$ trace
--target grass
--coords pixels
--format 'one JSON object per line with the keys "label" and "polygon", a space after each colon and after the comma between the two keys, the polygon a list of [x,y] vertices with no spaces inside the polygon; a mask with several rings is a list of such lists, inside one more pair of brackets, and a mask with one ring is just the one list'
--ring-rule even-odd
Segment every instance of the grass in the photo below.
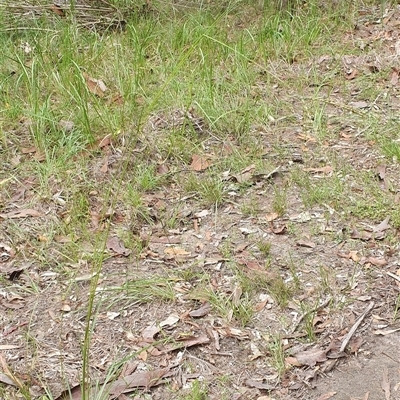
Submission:
{"label": "grass", "polygon": [[[350,241],[345,229],[361,223],[374,226],[389,216],[393,229],[400,226],[397,195],[399,150],[397,111],[389,106],[392,93],[385,80],[391,68],[389,61],[376,73],[363,73],[355,79],[345,79],[342,59],[350,54],[361,64],[365,52],[347,38],[359,19],[360,7],[373,7],[372,1],[338,2],[335,7],[312,1],[278,12],[273,4],[240,0],[223,4],[183,4],[158,1],[127,15],[124,30],[104,29],[104,21],[95,29],[84,29],[81,19],[73,21],[48,15],[36,20],[26,20],[25,30],[0,25],[0,133],[0,213],[34,208],[43,212],[43,218],[1,219],[0,242],[13,246],[18,259],[34,264],[34,272],[28,270],[25,284],[7,289],[40,296],[45,288],[62,284],[42,278],[47,271],[55,271],[67,281],[62,283],[63,299],[83,299],[78,310],[86,310],[79,318],[82,367],[79,372],[81,381],[86,381],[93,371],[91,353],[97,333],[95,322],[102,326],[102,310],[131,304],[133,314],[153,309],[155,313],[180,307],[180,314],[207,300],[218,323],[257,328],[263,314],[255,309],[259,293],[269,293],[280,313],[287,313],[291,302],[312,282],[317,298],[328,291],[333,297],[343,289],[334,284],[335,272],[318,261],[312,274],[306,253],[295,242],[307,236],[324,249]],[[282,377],[286,370],[278,327],[269,346],[270,362]],[[132,253],[127,259],[112,254],[106,245],[108,236],[116,236]],[[191,398],[206,398],[212,388],[195,380],[191,387]],[[302,325],[310,341],[316,340],[311,312]],[[191,165],[194,154],[204,157],[211,164],[199,172]],[[166,257],[164,245],[185,249],[187,257]],[[376,105],[367,112],[350,105],[358,100]],[[378,164],[386,164],[386,181],[378,180],[375,169]],[[90,281],[77,284],[74,279],[84,273],[94,275]],[[125,11],[129,2],[113,1],[114,6]],[[295,217],[302,213],[311,216],[300,223]],[[204,210],[210,213],[198,219],[195,215]],[[265,216],[276,214],[274,221],[266,221]],[[21,389],[22,396],[29,399],[29,393]],[[397,316],[398,298],[393,313]]]}

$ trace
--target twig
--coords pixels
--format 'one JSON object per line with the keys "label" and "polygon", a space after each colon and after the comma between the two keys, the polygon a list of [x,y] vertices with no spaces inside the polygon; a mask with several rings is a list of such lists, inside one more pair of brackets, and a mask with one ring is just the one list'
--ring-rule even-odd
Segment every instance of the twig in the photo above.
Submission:
{"label": "twig", "polygon": [[332,299],[329,296],[324,302],[319,305],[308,311],[307,311],[300,316],[299,320],[295,323],[294,327],[293,327],[290,335],[293,335],[297,329],[300,324],[306,316],[319,310],[323,308],[327,305],[329,304]]}
{"label": "twig", "polygon": [[371,302],[368,307],[365,311],[354,324],[350,330],[345,337],[340,348],[339,353],[344,352],[345,349],[350,340],[358,328],[359,326],[366,316],[373,308],[375,304],[374,302]]}
{"label": "twig", "polygon": [[390,272],[387,272],[387,276],[388,275],[394,279],[400,282],[400,276],[394,274]]}

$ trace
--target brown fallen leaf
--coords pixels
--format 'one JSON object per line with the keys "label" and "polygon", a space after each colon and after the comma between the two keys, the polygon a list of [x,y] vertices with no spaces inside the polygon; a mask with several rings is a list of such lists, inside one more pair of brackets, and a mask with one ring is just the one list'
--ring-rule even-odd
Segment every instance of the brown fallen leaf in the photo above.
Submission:
{"label": "brown fallen leaf", "polygon": [[211,305],[207,302],[205,302],[201,307],[195,310],[190,311],[189,314],[191,317],[195,318],[199,318],[204,316],[208,314],[211,310]]}
{"label": "brown fallen leaf", "polygon": [[351,80],[355,79],[358,74],[358,73],[357,69],[353,68],[350,69],[350,70],[346,72],[345,77],[346,80]]}
{"label": "brown fallen leaf", "polygon": [[13,373],[9,368],[6,361],[5,357],[2,352],[1,354],[0,352],[0,364],[3,371],[6,377],[10,379],[13,383],[13,385],[17,386],[18,388],[22,390],[25,386],[23,382],[16,376]]}
{"label": "brown fallen leaf", "polygon": [[55,400],[81,400],[83,396],[82,389],[80,385],[78,385],[70,389],[68,389],[61,393],[61,395]]}
{"label": "brown fallen leaf", "polygon": [[108,146],[112,144],[112,135],[110,134],[105,135],[102,139],[98,140],[97,144],[98,148],[103,149],[103,148]]}
{"label": "brown fallen leaf", "polygon": [[21,209],[23,210],[19,210],[11,211],[7,213],[2,213],[0,214],[0,218],[7,219],[14,219],[30,217],[40,217],[44,216],[44,214],[40,212],[33,209]]}
{"label": "brown fallen leaf", "polygon": [[129,256],[131,254],[131,250],[127,249],[118,237],[111,237],[106,241],[107,250],[111,251],[117,255],[125,256]]}
{"label": "brown fallen leaf", "polygon": [[256,167],[255,168],[255,164],[251,164],[251,165],[242,170],[241,172],[237,174],[231,177],[239,183],[244,183],[250,180],[252,177]]}
{"label": "brown fallen leaf", "polygon": [[359,336],[352,338],[349,343],[349,347],[350,353],[357,353],[363,343],[363,338]]}
{"label": "brown fallen leaf", "polygon": [[361,109],[370,107],[370,104],[368,102],[364,101],[356,101],[354,102],[350,102],[349,105],[357,109]]}
{"label": "brown fallen leaf", "polygon": [[399,80],[399,70],[395,69],[397,68],[392,67],[392,69],[390,81],[391,85],[396,86]]}
{"label": "brown fallen leaf", "polygon": [[332,172],[333,170],[334,169],[330,166],[328,165],[323,167],[317,168],[306,168],[303,170],[307,172],[322,173],[327,174]]}
{"label": "brown fallen leaf", "polygon": [[140,372],[136,372],[132,374],[116,380],[110,384],[105,388],[104,392],[109,394],[109,399],[114,399],[118,398],[121,394],[126,393],[132,392],[138,388],[143,388],[148,389],[161,383],[161,379],[165,376],[170,372],[170,368],[164,368],[162,369],[157,369],[150,371]]}
{"label": "brown fallen leaf", "polygon": [[65,13],[61,7],[53,3],[50,7],[51,11],[52,11],[57,15],[61,17],[64,17],[65,15]]}
{"label": "brown fallen leaf", "polygon": [[376,175],[378,176],[379,180],[384,180],[386,175],[386,165],[382,164],[380,164],[376,169]]}
{"label": "brown fallen leaf", "polygon": [[385,231],[389,229],[390,227],[388,223],[390,219],[390,216],[389,216],[386,218],[379,224],[374,227],[373,228],[373,232],[378,233],[384,232]]}
{"label": "brown fallen leaf", "polygon": [[400,328],[396,329],[382,330],[378,329],[380,330],[376,330],[375,329],[374,334],[379,335],[385,336],[396,332],[400,331]]}
{"label": "brown fallen leaf", "polygon": [[316,365],[317,362],[323,362],[327,360],[326,351],[318,348],[314,348],[312,349],[300,352],[294,355],[294,356],[298,362],[302,365],[307,365],[312,367]]}
{"label": "brown fallen leaf", "polygon": [[357,239],[361,240],[366,241],[370,240],[372,238],[372,234],[369,232],[361,231],[361,232],[356,229],[353,229],[351,233],[351,238],[353,239]]}
{"label": "brown fallen leaf", "polygon": [[272,222],[273,221],[279,217],[279,214],[275,212],[272,212],[267,214],[266,213],[265,217],[268,222]]}
{"label": "brown fallen leaf", "polygon": [[0,373],[0,382],[6,385],[8,385],[18,387],[13,380],[6,375],[7,374]]}
{"label": "brown fallen leaf", "polygon": [[171,344],[167,345],[163,353],[168,353],[177,349],[191,347],[202,344],[206,344],[210,342],[210,340],[206,334],[203,334],[197,337],[190,336],[192,337],[185,337],[177,340],[176,343]]}
{"label": "brown fallen leaf", "polygon": [[252,388],[256,388],[262,390],[271,390],[275,389],[275,386],[268,384],[262,382],[262,380],[248,379],[244,382],[245,384],[245,385]]}
{"label": "brown fallen leaf", "polygon": [[151,342],[150,343],[154,341],[154,336],[160,332],[161,331],[161,327],[155,323],[153,323],[144,329],[141,334],[142,338],[147,342]]}
{"label": "brown fallen leaf", "polygon": [[190,256],[191,254],[191,253],[181,248],[177,247],[168,247],[164,249],[164,253],[171,256],[178,257],[176,256],[183,257]]}
{"label": "brown fallen leaf", "polygon": [[359,262],[361,258],[358,255],[358,251],[349,251],[349,253],[338,253],[338,256],[344,258],[353,260],[355,262]]}
{"label": "brown fallen leaf", "polygon": [[273,233],[277,235],[283,234],[286,233],[287,228],[285,224],[279,225],[273,225],[271,222],[270,228]]}
{"label": "brown fallen leaf", "polygon": [[373,257],[368,257],[366,261],[370,263],[375,266],[380,267],[382,267],[388,264],[388,262],[384,259]]}
{"label": "brown fallen leaf", "polygon": [[28,154],[35,153],[37,152],[37,148],[35,147],[21,147],[21,149],[20,149],[22,154]]}
{"label": "brown fallen leaf", "polygon": [[109,160],[108,156],[105,156],[104,161],[100,169],[100,172],[104,173],[103,174],[107,173],[108,169]]}
{"label": "brown fallen leaf", "polygon": [[190,167],[193,171],[201,172],[202,171],[206,170],[211,164],[209,160],[203,156],[202,156],[195,154],[192,157],[192,161]]}
{"label": "brown fallen leaf", "polygon": [[89,76],[87,73],[83,72],[82,74],[86,82],[87,87],[90,92],[95,95],[102,98],[105,96],[105,91],[108,89],[102,80],[95,79]]}
{"label": "brown fallen leaf", "polygon": [[303,365],[294,357],[290,356],[285,358],[285,364],[288,366],[294,366],[299,367]]}

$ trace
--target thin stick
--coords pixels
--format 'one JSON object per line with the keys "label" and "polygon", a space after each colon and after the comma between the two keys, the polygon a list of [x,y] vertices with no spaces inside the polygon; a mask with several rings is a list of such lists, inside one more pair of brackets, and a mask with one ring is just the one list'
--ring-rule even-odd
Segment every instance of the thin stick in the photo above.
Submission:
{"label": "thin stick", "polygon": [[347,345],[359,326],[366,316],[373,308],[375,304],[374,302],[371,302],[368,307],[365,311],[354,324],[348,333],[345,337],[340,348],[340,353],[344,351]]}
{"label": "thin stick", "polygon": [[328,305],[332,299],[332,298],[329,297],[322,303],[310,310],[302,314],[298,320],[295,324],[291,331],[291,335],[293,335],[297,329],[300,324],[306,316],[317,311],[318,311]]}
{"label": "thin stick", "polygon": [[400,282],[400,276],[394,274],[390,272],[387,272],[387,276],[388,275],[394,279]]}

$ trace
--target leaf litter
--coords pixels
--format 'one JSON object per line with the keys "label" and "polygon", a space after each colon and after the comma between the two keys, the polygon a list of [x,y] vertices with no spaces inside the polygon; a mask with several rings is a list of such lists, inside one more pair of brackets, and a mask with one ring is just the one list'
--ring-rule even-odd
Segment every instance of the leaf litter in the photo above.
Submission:
{"label": "leaf litter", "polygon": [[[111,231],[106,247],[111,257],[102,265],[104,294],[108,289],[112,294],[103,298],[110,309],[100,315],[93,346],[103,352],[103,357],[93,357],[93,375],[101,381],[107,367],[116,354],[132,357],[138,363],[136,369],[106,384],[106,390],[115,398],[139,389],[149,391],[162,398],[169,398],[161,383],[167,382],[183,391],[178,372],[184,370],[187,380],[208,379],[204,371],[214,369],[229,376],[233,383],[224,388],[233,396],[256,398],[266,391],[275,397],[292,398],[301,394],[335,356],[343,363],[354,353],[363,354],[368,345],[368,327],[371,317],[368,313],[372,303],[383,320],[390,318],[379,297],[390,303],[394,300],[393,282],[396,270],[392,257],[386,254],[387,238],[396,231],[389,224],[389,217],[380,216],[379,221],[340,221],[337,210],[341,207],[327,199],[329,208],[317,205],[305,209],[299,205],[300,188],[288,195],[287,210],[277,212],[272,208],[274,188],[296,161],[292,156],[276,160],[269,173],[259,174],[259,166],[247,161],[234,173],[229,171],[221,177],[235,196],[216,211],[214,207],[204,209],[191,198],[184,199],[173,186],[160,195],[149,194],[145,204],[154,223],[142,222],[142,227],[124,225],[113,215],[101,216],[93,210],[89,215],[94,229],[101,231],[106,218],[112,220]],[[4,275],[11,269],[21,272],[21,282],[28,290],[1,291],[1,307],[5,309],[19,300],[33,321],[43,320],[42,315],[50,315],[54,323],[32,324],[28,330],[41,337],[36,362],[41,362],[56,372],[59,359],[52,361],[51,350],[58,349],[58,337],[62,337],[67,379],[71,385],[72,398],[81,398],[80,387],[75,385],[80,357],[76,344],[81,338],[89,282],[93,276],[89,270],[78,272],[88,279],[76,280],[78,288],[67,299],[63,298],[64,282],[57,276],[44,275],[34,262],[29,269],[7,264],[12,259],[32,254],[45,246],[54,247],[53,263],[77,237],[67,241],[35,240],[39,217],[56,220],[66,210],[50,209],[45,214],[22,205],[17,211],[2,212],[3,225],[18,219],[20,229],[33,235],[24,242],[17,240],[3,246],[0,270]],[[316,150],[318,139],[303,126],[304,132],[287,133],[286,139],[304,152],[299,164],[310,180],[327,180],[340,173],[337,164],[313,163],[305,153]],[[120,294],[121,279],[128,279],[133,283],[158,276],[172,276],[172,300],[143,304],[127,290]],[[2,331],[8,364],[3,364],[3,379],[33,363],[33,354],[26,359],[14,356],[23,342],[24,325],[7,323]],[[326,143],[331,148],[356,141],[355,150],[368,145],[355,131],[349,135],[344,127],[342,136]],[[140,239],[141,255],[131,263],[135,247],[126,248],[120,232],[130,231]],[[108,90],[103,81],[84,75],[89,92],[100,98],[105,97]],[[209,173],[212,158],[192,154],[190,169],[196,172]],[[190,208],[180,215],[176,228],[167,227],[159,216],[175,208]],[[364,66],[357,64],[345,69],[345,81],[359,81]],[[110,163],[112,154],[103,152],[100,170],[104,179],[113,172]],[[345,103],[360,112],[373,106],[370,101],[356,98]],[[387,166],[378,170],[378,179],[397,183],[395,174]],[[338,154],[356,165],[366,161],[341,147]],[[230,139],[224,146],[226,155],[247,150]],[[46,290],[46,303],[29,294],[33,284]],[[378,336],[393,336],[398,329],[387,326],[372,330]],[[328,302],[319,303],[320,279],[332,296]],[[247,198],[257,199],[257,213],[245,212]],[[158,174],[167,174],[174,166],[164,161],[158,164]],[[95,146],[102,151],[111,146],[111,138],[107,135]],[[390,389],[389,378],[384,369],[382,388],[387,398]],[[249,324],[241,324],[241,313],[256,313]],[[268,292],[268,299],[253,298],[253,289]],[[372,172],[381,160],[372,154],[368,159]],[[285,364],[282,372],[271,360],[279,361],[279,350]],[[324,391],[318,399],[334,397],[335,391]],[[22,376],[17,387],[29,381],[28,376]],[[38,150],[32,147],[23,154],[37,154]],[[168,129],[169,119],[163,119],[163,130]],[[262,251],[263,240],[273,244]],[[154,284],[160,293],[167,286]],[[179,117],[173,121],[174,130],[180,122]],[[242,197],[237,187],[246,188]],[[311,347],[304,349],[304,337]],[[371,292],[371,298],[364,298],[366,291]],[[146,285],[140,288],[143,299]],[[52,387],[53,393],[60,393],[60,389]],[[68,319],[59,316],[68,311]],[[248,308],[244,307],[246,299],[250,299]],[[61,379],[54,373],[53,382]],[[1,237],[2,243],[8,243],[7,238]],[[205,145],[213,147],[212,139]],[[251,290],[245,284],[249,278]],[[270,382],[265,376],[275,376]],[[194,364],[196,373],[189,370]],[[88,257],[83,251],[80,258]],[[397,81],[392,75],[388,80]],[[333,210],[330,218],[327,210]]]}

